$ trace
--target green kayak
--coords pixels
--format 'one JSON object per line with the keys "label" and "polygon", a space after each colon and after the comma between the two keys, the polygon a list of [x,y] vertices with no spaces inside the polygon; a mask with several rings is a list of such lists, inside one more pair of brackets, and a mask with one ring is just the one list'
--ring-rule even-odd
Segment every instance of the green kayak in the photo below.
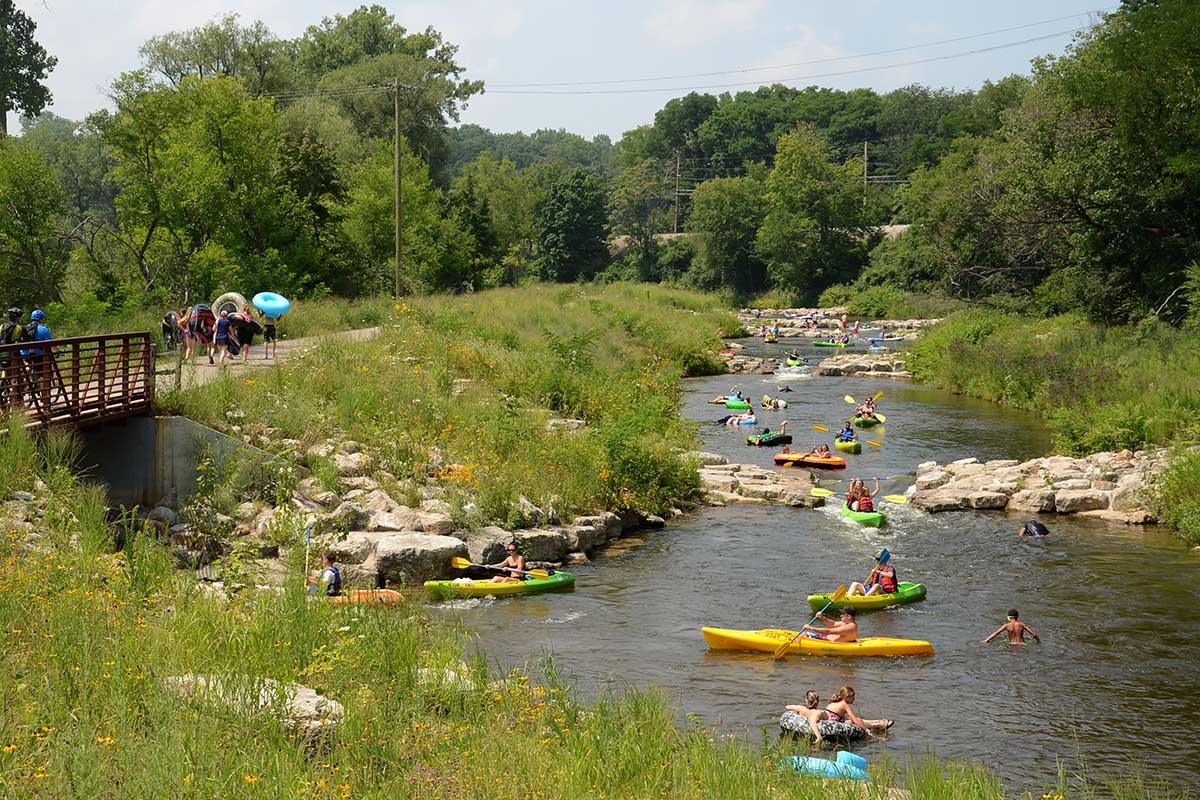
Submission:
{"label": "green kayak", "polygon": [[543,579],[533,579],[517,582],[492,583],[491,579],[486,579],[458,582],[447,580],[439,580],[425,581],[424,586],[432,600],[445,600],[450,599],[489,596],[504,596],[569,590],[573,589],[575,578],[571,573],[558,571]]}
{"label": "green kayak", "polygon": [[863,428],[869,428],[881,423],[879,419],[875,418],[854,417],[853,422],[855,426]]}
{"label": "green kayak", "polygon": [[862,449],[862,444],[860,440],[848,441],[834,440],[835,448],[839,451],[856,454],[861,453]]}
{"label": "green kayak", "polygon": [[864,512],[853,511],[848,506],[842,505],[842,514],[852,520],[863,525],[877,528],[882,526],[885,522],[885,517],[883,513],[878,511]]}
{"label": "green kayak", "polygon": [[856,346],[855,342],[840,343],[840,342],[815,341],[811,344],[815,347],[828,347],[851,348]]}
{"label": "green kayak", "polygon": [[794,359],[790,357],[786,359],[786,365],[789,367],[799,367],[803,365],[802,359]]}
{"label": "green kayak", "polygon": [[[832,602],[829,607],[836,610],[846,605],[853,605],[857,611],[882,609],[897,605],[910,603],[925,599],[927,587],[922,583],[900,582],[897,593],[847,596],[841,600]],[[821,611],[830,601],[832,594],[810,594],[807,599],[810,606],[814,611]]]}
{"label": "green kayak", "polygon": [[747,410],[751,407],[749,402],[744,400],[726,400],[725,405],[726,409],[731,410]]}

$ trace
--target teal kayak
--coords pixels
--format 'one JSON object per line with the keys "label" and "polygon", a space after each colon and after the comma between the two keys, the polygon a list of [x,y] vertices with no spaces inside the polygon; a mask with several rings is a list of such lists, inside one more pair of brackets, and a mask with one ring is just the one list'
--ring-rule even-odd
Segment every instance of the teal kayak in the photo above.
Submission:
{"label": "teal kayak", "polygon": [[807,596],[808,602],[813,611],[821,611],[828,603],[832,609],[839,609],[846,605],[853,605],[857,611],[876,610],[923,600],[926,596],[926,588],[925,584],[903,581],[898,584],[897,592],[889,594],[878,593],[870,595],[847,596],[837,601],[831,601],[832,594],[815,594]]}
{"label": "teal kayak", "polygon": [[842,505],[842,514],[852,520],[865,526],[879,528],[885,523],[885,517],[883,513],[878,511],[862,512],[851,510],[848,506]]}

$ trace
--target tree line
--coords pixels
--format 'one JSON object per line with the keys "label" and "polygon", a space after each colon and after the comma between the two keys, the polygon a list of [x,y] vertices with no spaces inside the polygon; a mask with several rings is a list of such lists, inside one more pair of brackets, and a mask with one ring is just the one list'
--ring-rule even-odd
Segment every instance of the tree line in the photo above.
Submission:
{"label": "tree line", "polygon": [[[261,21],[244,26],[236,15],[146,41],[138,68],[123,74],[108,88],[112,106],[76,123],[44,112],[38,102],[5,101],[26,111],[22,136],[0,139],[0,288],[17,304],[83,299],[112,308],[206,298],[228,287],[269,289],[299,295],[361,295],[391,290],[393,275],[394,93],[399,93],[404,219],[403,291],[463,291],[535,280],[566,282],[615,278],[670,282],[747,297],[769,291],[796,303],[902,290],[1053,312],[1081,311],[1101,320],[1129,320],[1154,312],[1181,319],[1200,303],[1195,185],[1200,162],[1195,50],[1186,37],[1200,26],[1200,9],[1184,0],[1139,0],[1106,15],[1059,57],[1036,60],[1030,77],[1011,76],[969,92],[911,86],[888,93],[774,85],[732,94],[692,94],[668,101],[649,122],[613,142],[558,130],[498,134],[476,125],[456,125],[462,108],[485,87],[463,74],[455,47],[434,30],[408,32],[381,6],[365,6],[310,26],[296,40],[278,39]],[[25,69],[26,95],[54,63],[42,50],[40,71]],[[888,223],[910,226],[898,239],[879,235]]]}

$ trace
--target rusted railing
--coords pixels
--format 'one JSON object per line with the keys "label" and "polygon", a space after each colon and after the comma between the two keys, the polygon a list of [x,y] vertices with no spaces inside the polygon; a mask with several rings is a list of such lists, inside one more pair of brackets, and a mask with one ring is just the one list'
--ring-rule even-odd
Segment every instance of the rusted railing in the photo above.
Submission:
{"label": "rusted railing", "polygon": [[151,411],[155,379],[153,367],[154,351],[149,332],[111,334],[0,345],[0,409],[26,414],[31,427],[65,424],[80,427]]}

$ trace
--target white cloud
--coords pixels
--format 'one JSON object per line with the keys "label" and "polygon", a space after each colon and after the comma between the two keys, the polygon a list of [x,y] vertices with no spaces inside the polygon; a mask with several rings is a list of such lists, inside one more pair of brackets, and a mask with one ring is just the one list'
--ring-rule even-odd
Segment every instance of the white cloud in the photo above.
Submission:
{"label": "white cloud", "polygon": [[806,75],[835,71],[854,62],[848,60],[814,64],[810,62],[848,55],[840,43],[841,36],[822,36],[813,28],[805,24],[794,23],[783,27],[787,37],[785,43],[757,60],[753,65],[757,68],[772,67],[778,68],[745,74],[744,80],[759,80],[764,83],[783,82],[806,84],[805,80],[788,80]]}
{"label": "white cloud", "polygon": [[685,48],[709,43],[732,34],[746,33],[756,27],[757,19],[765,4],[763,0],[662,0],[658,5],[658,10],[646,20],[645,27],[652,40],[661,45],[678,48]]}

